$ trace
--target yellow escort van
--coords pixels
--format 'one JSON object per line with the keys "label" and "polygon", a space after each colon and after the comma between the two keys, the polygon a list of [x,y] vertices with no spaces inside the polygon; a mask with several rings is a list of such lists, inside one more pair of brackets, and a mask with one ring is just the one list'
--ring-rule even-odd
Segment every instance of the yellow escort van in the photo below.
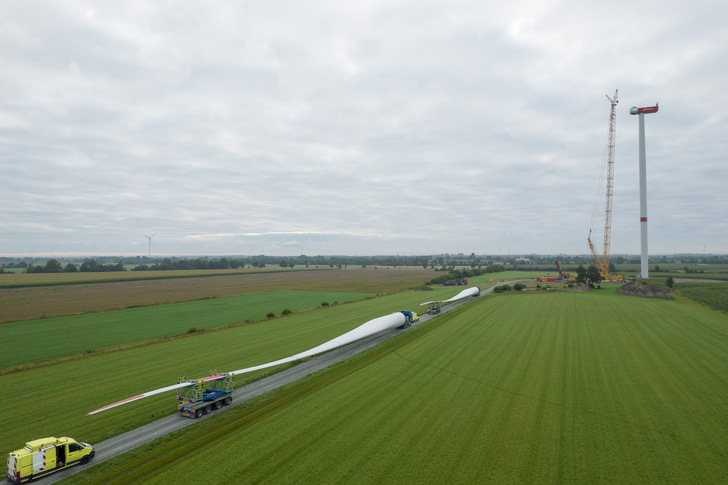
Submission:
{"label": "yellow escort van", "polygon": [[57,438],[53,437],[48,437],[27,442],[24,448],[11,452],[8,457],[7,468],[7,480],[12,483],[20,483],[36,479],[79,463],[86,464],[95,454],[94,447],[86,443],[79,443],[68,437]]}

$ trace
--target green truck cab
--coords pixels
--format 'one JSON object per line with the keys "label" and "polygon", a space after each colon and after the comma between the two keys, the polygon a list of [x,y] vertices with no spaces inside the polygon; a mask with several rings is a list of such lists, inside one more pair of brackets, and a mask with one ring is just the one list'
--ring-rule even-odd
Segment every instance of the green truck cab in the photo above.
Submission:
{"label": "green truck cab", "polygon": [[27,442],[23,448],[13,451],[8,455],[7,470],[7,480],[12,483],[21,483],[36,479],[79,463],[86,464],[95,454],[94,447],[86,443],[80,443],[69,437],[47,437]]}

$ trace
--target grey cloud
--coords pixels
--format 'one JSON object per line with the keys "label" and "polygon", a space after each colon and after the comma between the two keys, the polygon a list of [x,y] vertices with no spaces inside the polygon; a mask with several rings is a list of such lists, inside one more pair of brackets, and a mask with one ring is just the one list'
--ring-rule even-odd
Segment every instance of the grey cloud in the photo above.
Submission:
{"label": "grey cloud", "polygon": [[[141,232],[159,232],[158,250],[170,254],[299,253],[413,253],[464,250],[478,252],[583,253],[607,128],[606,96],[620,89],[612,251],[638,253],[637,119],[628,114],[629,106],[660,102],[661,110],[647,119],[651,242],[654,252],[701,250],[706,239],[716,252],[728,252],[725,222],[725,115],[715,108],[725,104],[726,35],[716,10],[674,3],[656,13],[646,3],[624,2],[607,5],[544,3],[338,2],[194,3],[171,7],[149,3],[11,2],[0,7],[3,98],[0,102],[0,169],[11,186],[0,194],[4,231],[0,241],[1,254],[67,252],[143,254],[147,248]],[[610,15],[623,9],[617,29]],[[696,208],[695,193],[705,202]]]}

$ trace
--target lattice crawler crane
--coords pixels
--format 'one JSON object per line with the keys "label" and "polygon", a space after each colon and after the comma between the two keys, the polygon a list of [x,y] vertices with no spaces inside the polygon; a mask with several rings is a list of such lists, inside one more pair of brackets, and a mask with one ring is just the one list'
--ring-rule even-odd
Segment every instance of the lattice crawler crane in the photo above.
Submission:
{"label": "lattice crawler crane", "polygon": [[612,218],[612,207],[614,172],[615,145],[616,125],[616,107],[618,103],[618,90],[615,90],[615,95],[611,98],[607,96],[611,106],[610,111],[606,156],[606,191],[605,206],[603,252],[601,257],[591,239],[592,231],[594,227],[599,201],[604,173],[604,163],[603,165],[596,197],[588,239],[588,244],[592,257],[592,262],[598,269],[603,279],[611,281],[619,281],[624,279],[621,275],[615,276],[609,276],[610,245]]}

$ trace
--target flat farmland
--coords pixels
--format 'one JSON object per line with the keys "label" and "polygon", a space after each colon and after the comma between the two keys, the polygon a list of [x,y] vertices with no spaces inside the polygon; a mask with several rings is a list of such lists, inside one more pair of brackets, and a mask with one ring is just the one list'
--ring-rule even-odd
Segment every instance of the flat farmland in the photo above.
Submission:
{"label": "flat farmland", "polygon": [[[22,447],[25,441],[47,435],[69,435],[93,444],[174,412],[177,403],[173,393],[166,393],[92,416],[86,416],[87,412],[115,401],[153,389],[175,384],[179,376],[203,377],[213,370],[230,371],[281,359],[309,349],[346,332],[371,319],[405,308],[416,309],[425,298],[422,292],[407,291],[365,300],[308,311],[246,325],[233,327],[106,353],[84,355],[78,359],[57,362],[47,366],[35,367],[0,375],[0,388],[9,391],[3,394],[6,412],[14,417],[0,425],[0,450],[10,451]],[[278,367],[236,377],[237,388],[244,385],[248,380],[276,372]],[[145,313],[162,307],[146,307],[138,310]],[[195,322],[185,319],[185,328]],[[0,346],[6,349],[5,342],[0,340]],[[454,290],[450,289],[445,293],[451,296]]]}
{"label": "flat farmland", "polygon": [[368,298],[375,295],[370,293],[336,292],[321,292],[294,290],[282,290],[254,293],[231,297],[225,297],[86,314],[7,323],[0,326],[0,339],[4,348],[0,355],[0,373],[15,371],[31,365],[49,364],[59,359],[78,357],[86,357],[90,354],[122,349],[126,346],[148,344],[159,340],[188,336],[201,331],[251,323],[265,319],[270,312],[279,317],[285,309],[294,312],[315,309],[323,303],[341,303]]}
{"label": "flat farmland", "polygon": [[728,317],[687,301],[649,300],[618,295],[610,290],[589,293],[559,292],[488,296],[436,318],[340,364],[74,476],[73,483],[170,483],[204,469],[209,480],[228,483],[535,483],[728,483]]}
{"label": "flat farmland", "polygon": [[675,284],[675,291],[680,295],[715,309],[728,313],[728,282],[724,283],[681,283]]}
{"label": "flat farmland", "polygon": [[[0,323],[113,310],[135,307],[241,295],[259,292],[279,290],[330,291],[347,291],[363,293],[387,293],[400,291],[421,285],[439,274],[433,270],[420,268],[394,269],[376,269],[314,270],[299,270],[267,272],[202,275],[195,277],[195,272],[165,272],[156,279],[144,279],[128,281],[80,282],[90,277],[86,274],[56,275],[31,274],[27,275],[5,275],[0,280],[0,299]],[[38,286],[8,287],[24,283]],[[108,273],[101,273],[99,278],[107,277]],[[176,273],[181,277],[171,277]]]}

